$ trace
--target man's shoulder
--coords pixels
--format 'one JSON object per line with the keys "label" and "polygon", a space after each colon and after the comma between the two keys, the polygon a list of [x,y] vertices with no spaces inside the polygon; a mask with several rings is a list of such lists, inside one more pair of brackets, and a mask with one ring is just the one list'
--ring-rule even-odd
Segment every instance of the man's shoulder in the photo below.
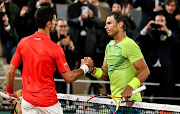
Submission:
{"label": "man's shoulder", "polygon": [[25,42],[30,38],[34,36],[32,35],[30,36],[29,36],[22,38],[19,42],[19,44],[23,44]]}

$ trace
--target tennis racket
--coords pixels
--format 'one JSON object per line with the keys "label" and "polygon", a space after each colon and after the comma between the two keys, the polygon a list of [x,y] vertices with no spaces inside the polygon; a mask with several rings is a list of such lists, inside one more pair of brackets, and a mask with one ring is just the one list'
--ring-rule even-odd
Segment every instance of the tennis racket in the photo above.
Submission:
{"label": "tennis racket", "polygon": [[[117,102],[117,100],[115,98],[122,98],[121,94],[120,96],[109,95],[107,94],[100,94],[98,95],[92,96],[92,97],[88,99],[84,105],[84,113],[87,114],[94,114],[92,113],[97,114],[115,114],[117,111],[122,101],[122,99],[119,100],[121,101]],[[146,86],[144,85],[140,87],[132,92],[132,95],[137,93],[141,91],[146,89]]]}
{"label": "tennis racket", "polygon": [[14,107],[13,105],[14,111],[14,113],[17,114],[22,114],[21,107],[21,97],[19,95],[19,101],[14,97],[9,96],[6,94],[2,92],[0,92],[0,96],[6,99],[14,99],[15,101],[14,105],[13,103]]}

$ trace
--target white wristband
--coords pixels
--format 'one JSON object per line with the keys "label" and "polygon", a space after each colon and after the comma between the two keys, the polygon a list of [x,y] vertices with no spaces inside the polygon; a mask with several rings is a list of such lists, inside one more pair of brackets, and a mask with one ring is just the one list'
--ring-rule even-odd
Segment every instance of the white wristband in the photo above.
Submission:
{"label": "white wristband", "polygon": [[82,69],[84,72],[85,75],[89,70],[89,67],[86,65],[84,65],[79,68]]}
{"label": "white wristband", "polygon": [[11,26],[9,25],[5,27],[4,27],[6,31],[9,31],[11,28]]}

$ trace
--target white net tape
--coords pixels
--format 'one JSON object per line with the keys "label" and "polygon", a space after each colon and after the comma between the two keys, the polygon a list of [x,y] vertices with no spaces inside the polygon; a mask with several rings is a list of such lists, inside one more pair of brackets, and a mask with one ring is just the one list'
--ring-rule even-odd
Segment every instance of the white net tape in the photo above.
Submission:
{"label": "white net tape", "polygon": [[[176,105],[160,104],[153,103],[137,102],[133,102],[135,103],[131,106],[133,107],[145,109],[160,110],[171,111],[176,112],[180,112],[180,106]],[[57,95],[59,100],[60,99],[75,101],[80,101],[85,102],[91,97],[89,96],[81,96],[77,95],[65,94],[58,93]],[[108,100],[107,101],[106,103],[103,102],[103,99],[102,102],[99,100],[98,102],[103,104],[103,103],[106,104],[112,104],[112,101]],[[126,106],[126,102],[122,102],[120,106]],[[97,103],[97,101],[94,99],[95,100],[91,100],[91,102]],[[113,105],[115,105],[114,103]]]}

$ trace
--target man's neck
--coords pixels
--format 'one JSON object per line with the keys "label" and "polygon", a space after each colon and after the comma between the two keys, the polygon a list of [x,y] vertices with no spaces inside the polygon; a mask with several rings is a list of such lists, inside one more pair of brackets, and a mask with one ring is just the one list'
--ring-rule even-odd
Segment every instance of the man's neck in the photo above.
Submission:
{"label": "man's neck", "polygon": [[122,41],[126,36],[126,32],[118,32],[116,36],[113,37],[113,38],[115,41],[115,45]]}
{"label": "man's neck", "polygon": [[38,32],[45,33],[49,35],[50,35],[50,34],[49,30],[45,29],[38,28]]}

